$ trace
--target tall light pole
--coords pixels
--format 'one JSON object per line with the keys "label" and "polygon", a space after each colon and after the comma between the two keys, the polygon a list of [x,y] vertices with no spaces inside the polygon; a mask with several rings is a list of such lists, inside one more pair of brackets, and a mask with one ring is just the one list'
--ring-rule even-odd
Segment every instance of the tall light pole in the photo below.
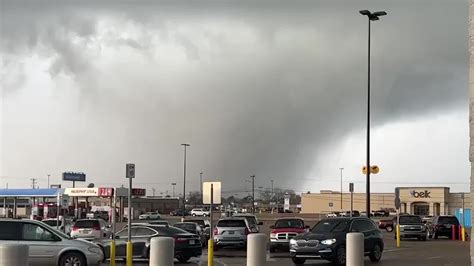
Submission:
{"label": "tall light pole", "polygon": [[371,21],[375,21],[379,20],[379,17],[387,15],[386,11],[379,11],[371,13],[370,11],[366,10],[359,11],[360,14],[368,17],[368,74],[367,87],[368,91],[367,100],[367,154],[366,167],[367,171],[366,176],[366,209],[367,215],[370,219],[370,69],[371,35]]}
{"label": "tall light pole", "polygon": [[48,174],[47,177],[48,177],[47,182],[47,188],[50,188],[50,174]]}
{"label": "tall light pole", "polygon": [[185,202],[186,188],[186,151],[188,146],[189,148],[190,144],[181,144],[184,148],[184,165],[183,180],[184,178],[183,187],[183,206],[182,210],[183,212],[182,216],[184,219],[185,215],[185,208],[186,200]]}
{"label": "tall light pole", "polygon": [[175,197],[175,187],[177,183],[171,183],[173,187],[173,197]]}
{"label": "tall light pole", "polygon": [[254,186],[255,175],[250,175],[250,177],[252,180],[252,212],[254,215],[255,211],[255,184]]}
{"label": "tall light pole", "polygon": [[203,204],[203,187],[202,180],[203,172],[201,172],[200,175],[200,182],[199,187],[200,185],[200,190],[201,204]]}
{"label": "tall light pole", "polygon": [[[273,191],[274,180],[272,179],[270,180],[271,184],[271,189],[270,202],[273,202],[274,198],[274,189]],[[271,208],[271,213],[273,213],[273,204]]]}
{"label": "tall light pole", "polygon": [[342,192],[343,188],[343,172],[344,168],[339,168],[340,170],[340,177],[341,181],[340,186],[340,208],[342,211],[343,207],[343,190]]}

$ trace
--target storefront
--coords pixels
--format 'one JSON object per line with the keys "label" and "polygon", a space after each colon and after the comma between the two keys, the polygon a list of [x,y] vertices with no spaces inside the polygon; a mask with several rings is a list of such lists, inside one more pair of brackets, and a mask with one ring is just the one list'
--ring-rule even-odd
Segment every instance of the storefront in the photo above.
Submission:
{"label": "storefront", "polygon": [[[401,212],[405,213],[421,215],[443,215],[447,214],[454,215],[457,209],[462,208],[463,202],[466,208],[470,207],[471,201],[469,193],[451,193],[449,187],[398,187],[401,203]],[[349,211],[351,200],[350,193],[343,193],[341,202],[341,192],[324,190],[319,193],[310,193],[302,194],[302,213],[326,213],[338,211]],[[394,202],[395,198],[395,192],[393,193],[371,193],[371,206],[373,211],[382,209],[395,210]],[[365,193],[353,193],[353,202],[354,210],[365,211],[366,199]]]}

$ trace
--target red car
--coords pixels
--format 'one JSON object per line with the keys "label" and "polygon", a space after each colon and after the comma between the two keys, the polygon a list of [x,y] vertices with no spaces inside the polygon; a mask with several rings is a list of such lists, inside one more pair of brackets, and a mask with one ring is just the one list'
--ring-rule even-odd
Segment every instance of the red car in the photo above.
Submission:
{"label": "red car", "polygon": [[299,218],[281,218],[276,221],[274,225],[270,226],[271,231],[270,236],[270,252],[274,252],[278,249],[288,249],[290,240],[292,238],[299,234],[307,232],[310,226],[305,226],[304,221]]}
{"label": "red car", "polygon": [[386,219],[384,220],[379,220],[378,225],[379,229],[384,229],[388,232],[392,232],[394,228],[394,219]]}

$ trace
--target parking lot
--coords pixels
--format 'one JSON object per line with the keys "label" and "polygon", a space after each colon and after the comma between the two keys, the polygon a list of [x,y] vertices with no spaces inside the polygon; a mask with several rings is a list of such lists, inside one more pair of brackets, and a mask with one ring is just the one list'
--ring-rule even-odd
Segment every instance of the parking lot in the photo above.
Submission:
{"label": "parking lot", "polygon": [[[372,263],[367,257],[365,265],[372,265],[394,266],[403,265],[441,265],[445,266],[454,265],[458,266],[463,265],[470,265],[469,242],[453,241],[446,238],[441,238],[437,240],[420,241],[414,240],[402,240],[400,249],[396,247],[396,243],[392,233],[384,232],[384,238],[385,248],[382,261],[378,263]],[[214,265],[246,265],[246,251],[242,249],[232,249],[226,248],[215,252]],[[267,265],[277,266],[282,265],[294,265],[288,252],[278,252],[276,253],[267,253]],[[175,265],[207,265],[207,249],[203,249],[203,255],[199,258],[192,258],[189,263],[183,264],[176,262]],[[305,265],[333,265],[328,261],[308,260]],[[133,265],[148,265],[148,261],[142,260],[136,260]],[[269,230],[266,222],[261,231],[268,234]],[[121,262],[116,265],[126,265]]]}

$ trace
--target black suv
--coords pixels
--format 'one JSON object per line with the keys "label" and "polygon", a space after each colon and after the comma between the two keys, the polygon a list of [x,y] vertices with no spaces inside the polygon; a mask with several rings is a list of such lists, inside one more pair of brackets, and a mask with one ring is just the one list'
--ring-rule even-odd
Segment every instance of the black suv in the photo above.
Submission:
{"label": "black suv", "polygon": [[322,259],[331,261],[337,265],[344,265],[346,261],[346,234],[350,232],[359,232],[364,234],[365,238],[364,243],[365,251],[365,255],[369,256],[371,261],[378,261],[381,259],[384,246],[383,233],[379,230],[374,222],[367,218],[358,217],[356,218],[336,218],[324,219],[319,222],[312,228],[310,232],[298,235],[290,240],[290,256],[295,264],[304,264],[307,259]]}
{"label": "black suv", "polygon": [[456,216],[435,216],[432,221],[429,225],[429,235],[435,239],[438,239],[439,236],[451,237],[452,235],[452,228],[453,226],[458,227],[460,223],[459,222]]}

